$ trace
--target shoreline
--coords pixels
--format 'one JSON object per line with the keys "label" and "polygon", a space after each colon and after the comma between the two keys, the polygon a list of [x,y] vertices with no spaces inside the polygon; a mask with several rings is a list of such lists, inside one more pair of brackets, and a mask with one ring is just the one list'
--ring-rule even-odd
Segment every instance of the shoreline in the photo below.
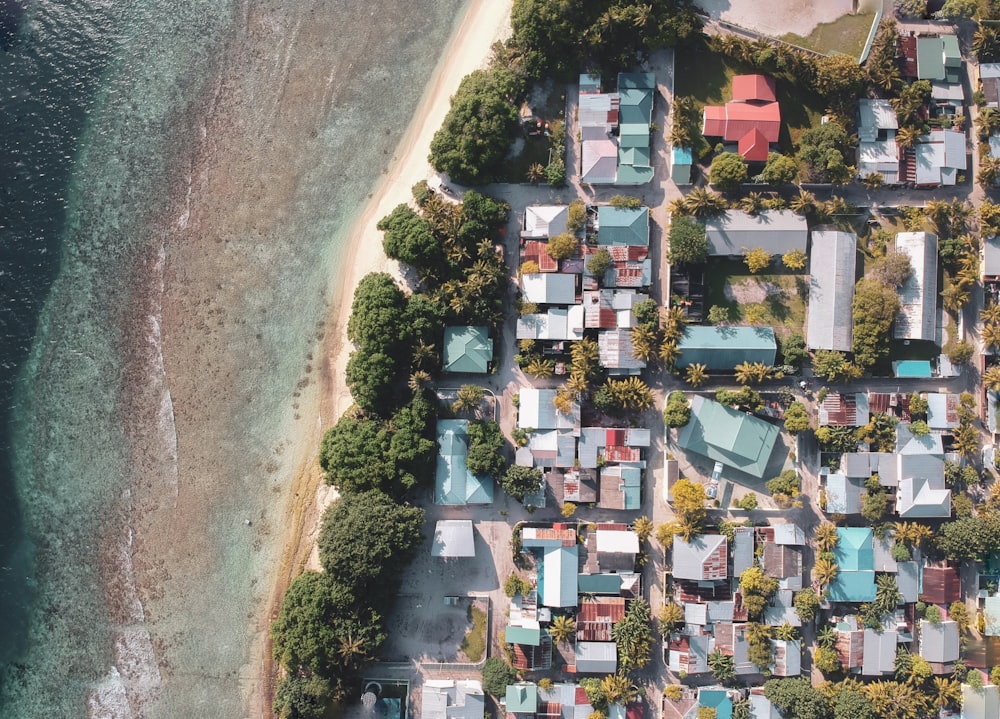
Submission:
{"label": "shoreline", "polygon": [[[376,229],[377,221],[398,205],[412,201],[411,189],[414,183],[434,175],[427,159],[431,141],[449,109],[451,98],[465,75],[488,64],[491,44],[508,36],[512,0],[471,0],[430,78],[419,104],[393,155],[390,168],[353,224],[340,274],[340,295],[330,308],[322,356],[320,410],[315,429],[320,436],[354,403],[349,391],[342,380],[352,348],[345,334],[354,292],[361,279],[370,272],[387,271],[406,287],[397,264],[382,252],[381,232]],[[315,441],[309,456],[302,459],[293,484],[281,559],[267,611],[261,622],[264,639],[261,658],[262,677],[254,685],[268,688],[258,696],[251,696],[251,713],[270,718],[274,683],[278,669],[271,656],[269,626],[278,613],[283,596],[291,582],[303,569],[319,569],[316,542],[323,512],[338,496],[337,491],[325,485],[316,458],[319,441]]]}

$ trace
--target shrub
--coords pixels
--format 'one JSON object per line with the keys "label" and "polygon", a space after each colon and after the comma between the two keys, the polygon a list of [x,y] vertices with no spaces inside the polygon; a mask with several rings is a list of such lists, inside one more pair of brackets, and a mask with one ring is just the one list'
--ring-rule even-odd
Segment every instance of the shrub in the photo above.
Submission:
{"label": "shrub", "polygon": [[790,497],[794,497],[798,495],[800,486],[799,478],[795,470],[784,470],[779,476],[768,481],[765,486],[771,495],[782,494]]}
{"label": "shrub", "polygon": [[505,695],[507,686],[516,682],[517,676],[513,669],[504,661],[497,657],[489,657],[484,664],[482,671],[482,683],[484,691],[494,697],[501,697]]}

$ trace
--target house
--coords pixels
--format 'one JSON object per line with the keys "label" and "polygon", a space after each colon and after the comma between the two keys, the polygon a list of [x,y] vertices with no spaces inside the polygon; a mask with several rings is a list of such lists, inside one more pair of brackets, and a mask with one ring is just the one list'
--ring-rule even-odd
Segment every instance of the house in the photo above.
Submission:
{"label": "house", "polygon": [[577,603],[578,587],[577,583],[578,553],[577,536],[575,530],[559,524],[549,527],[525,527],[522,531],[522,549],[542,554],[537,583],[541,604],[550,607],[574,607]]}
{"label": "house", "polygon": [[809,290],[808,303],[807,346],[811,349],[835,350],[848,352],[853,350],[852,335],[853,318],[852,313],[856,272],[857,238],[853,233],[830,229],[813,230],[813,239],[809,267]]}
{"label": "house", "polygon": [[716,719],[732,719],[733,713],[733,703],[727,690],[720,688],[700,688],[698,691],[698,706],[715,710]]}
{"label": "house", "polygon": [[900,517],[905,519],[920,518],[946,518],[951,516],[951,491],[944,487],[943,471],[941,475],[910,477],[900,479],[896,496],[896,510]]}
{"label": "house", "polygon": [[646,365],[645,361],[635,356],[630,329],[620,328],[600,332],[598,336],[599,362],[602,366],[609,370],[610,376],[622,376],[639,375]]}
{"label": "house", "polygon": [[556,307],[550,308],[544,313],[535,313],[522,315],[517,318],[516,333],[516,339],[546,340],[559,342],[566,341],[577,341],[583,339],[584,333],[584,305],[573,305],[569,307],[560,308]]}
{"label": "house", "polygon": [[1000,716],[1000,688],[992,684],[977,688],[971,686],[967,684],[962,684],[962,706],[960,719],[994,719]]}
{"label": "house", "polygon": [[489,337],[488,327],[483,326],[460,326],[444,328],[443,372],[460,373],[486,374],[493,359],[493,341]]}
{"label": "house", "polygon": [[568,206],[563,205],[526,206],[521,234],[521,239],[532,240],[548,239],[567,232]]}
{"label": "house", "polygon": [[[799,627],[802,623],[800,618],[794,607],[794,591],[790,588],[782,588],[777,591],[764,611],[764,622],[770,626],[780,626],[786,623],[794,627]],[[793,576],[797,581],[791,584],[798,584],[797,588],[802,589],[801,570],[797,578]]]}
{"label": "house", "polygon": [[871,528],[849,527],[837,527],[838,543],[834,550],[835,562],[839,568],[836,578],[831,583],[828,590],[829,601],[840,602],[863,602],[872,601],[875,597],[875,585],[873,533]]}
{"label": "house", "polygon": [[485,711],[485,700],[481,682],[477,680],[456,680],[448,679],[442,680],[428,679],[423,682],[421,710],[421,718],[426,719],[481,719]]}
{"label": "house", "polygon": [[575,466],[576,439],[570,430],[545,430],[531,433],[527,440],[527,444],[517,449],[515,455],[515,464],[520,466],[535,467],[542,469],[565,468],[571,468]]}
{"label": "house", "polygon": [[600,463],[606,464],[616,462],[641,462],[641,449],[650,447],[650,430],[641,428],[622,428],[586,427],[581,429],[577,448],[579,467],[584,468],[597,469]]}
{"label": "house", "polygon": [[773,329],[769,327],[725,326],[709,326],[687,325],[678,344],[679,354],[675,363],[676,367],[682,369],[694,364],[703,364],[708,371],[732,371],[734,367],[743,362],[760,362],[769,366],[775,363],[777,347]]}
{"label": "house", "polygon": [[741,576],[742,572],[754,565],[754,531],[752,527],[733,527],[733,533],[734,537],[733,542],[733,576],[737,577]]}
{"label": "house", "polygon": [[936,624],[922,618],[919,622],[919,655],[930,662],[936,673],[945,673],[944,666],[952,664],[959,659],[960,647],[960,639],[958,625],[954,620],[945,620]]}
{"label": "house", "polygon": [[681,448],[745,473],[760,479],[766,474],[768,462],[779,434],[778,427],[756,417],[722,405],[696,394],[691,400],[691,419],[687,425],[680,429],[677,441]]}
{"label": "house", "polygon": [[746,636],[747,623],[741,622],[735,623],[719,622],[715,626],[715,649],[725,655],[733,657],[734,670],[737,675],[756,673],[759,669],[748,659],[749,647],[749,642]]}
{"label": "house", "polygon": [[870,417],[869,397],[864,393],[855,393],[843,394],[835,392],[829,392],[818,408],[818,420],[820,426],[833,426],[860,427],[868,424]]}
{"label": "house", "polygon": [[639,539],[637,534],[625,524],[598,524],[595,532],[588,536],[588,542],[593,539],[599,570],[605,572],[634,571],[636,559],[640,551]]}
{"label": "house", "polygon": [[864,628],[864,647],[861,673],[866,676],[880,676],[894,673],[898,642],[894,627],[884,627],[878,632],[870,628]]}
{"label": "house", "polygon": [[507,716],[516,719],[533,719],[538,709],[538,686],[532,682],[525,682],[521,681],[507,686],[504,705]]}
{"label": "house", "polygon": [[576,640],[586,642],[613,642],[612,631],[614,624],[624,619],[626,611],[626,603],[624,598],[618,597],[597,597],[581,601],[576,619]]}
{"label": "house", "polygon": [[769,144],[778,142],[781,123],[780,105],[777,101],[774,78],[758,74],[733,77],[732,100],[723,106],[704,106],[702,133],[707,137],[721,137],[727,142],[737,142],[739,153],[749,162],[766,162],[769,151]]}
{"label": "house", "polygon": [[938,129],[921,136],[914,149],[916,168],[915,184],[919,186],[952,186],[957,184],[958,173],[967,171],[966,138],[963,131]]}
{"label": "house", "polygon": [[783,589],[802,589],[802,547],[787,545],[780,545],[774,542],[764,542],[763,567],[765,573],[769,576],[779,579]]}
{"label": "house", "polygon": [[927,232],[906,232],[897,234],[895,238],[895,251],[909,257],[913,272],[899,291],[901,308],[895,322],[894,335],[895,339],[911,339],[935,341],[937,318],[936,307],[938,290],[937,285],[937,236]]}
{"label": "house", "polygon": [[489,477],[479,477],[473,474],[467,469],[466,462],[469,442],[468,431],[468,421],[459,419],[442,419],[437,421],[437,440],[438,450],[435,479],[435,503],[445,505],[490,504],[493,500],[493,480]]}
{"label": "house", "polygon": [[995,236],[984,240],[984,256],[983,277],[984,281],[996,281],[1000,280],[1000,236]]}
{"label": "house", "polygon": [[577,641],[574,646],[575,660],[575,673],[595,674],[606,675],[615,673],[617,669],[617,648],[615,642],[585,642]]}
{"label": "house", "polygon": [[875,173],[881,174],[885,184],[892,185],[900,183],[900,170],[899,151],[895,138],[898,127],[897,116],[890,102],[884,99],[860,99],[859,104],[859,123],[858,127],[859,147],[859,159],[858,168],[860,178]]}
{"label": "house", "polygon": [[630,208],[607,206],[602,205],[597,208],[597,244],[604,247],[621,246],[635,246],[648,247],[649,241],[649,211],[648,207]]}
{"label": "house", "polygon": [[580,406],[578,402],[573,402],[567,415],[557,411],[554,402],[557,390],[551,389],[542,389],[531,387],[523,387],[519,394],[519,401],[517,426],[522,429],[529,430],[570,430],[574,436],[578,436],[580,431]]}
{"label": "house", "polygon": [[445,558],[474,557],[475,553],[473,524],[471,520],[438,520],[436,523],[431,552],[432,556]]}
{"label": "house", "polygon": [[559,262],[550,255],[548,249],[548,243],[538,240],[530,239],[523,242],[521,250],[521,260],[522,264],[532,262],[538,265],[539,271],[543,273],[559,271]]}
{"label": "house", "polygon": [[779,640],[771,639],[773,662],[770,670],[775,677],[790,677],[799,676],[801,672],[801,645],[799,641]]}
{"label": "house", "polygon": [[835,625],[836,635],[836,641],[834,647],[838,655],[838,659],[842,667],[847,671],[861,670],[864,654],[864,638],[865,632],[864,627],[859,626],[855,616],[851,615],[846,617]]}
{"label": "house", "polygon": [[533,590],[526,595],[517,594],[510,600],[508,625],[504,633],[503,641],[512,645],[513,665],[516,669],[527,671],[547,669],[551,666],[552,642],[548,633],[542,630],[541,623],[551,621],[550,609],[537,607],[537,593]]}
{"label": "house", "polygon": [[957,427],[959,423],[958,414],[959,398],[958,394],[930,392],[925,396],[928,403],[927,424],[933,430],[945,430]]}
{"label": "house", "polygon": [[916,38],[916,50],[917,78],[921,80],[932,80],[946,81],[953,84],[961,82],[961,75],[962,60],[956,35],[942,35],[940,36],[922,36]]}
{"label": "house", "polygon": [[948,605],[961,599],[961,583],[958,568],[947,565],[937,565],[935,566],[924,566],[922,573],[922,591],[925,602],[929,604]]}
{"label": "house", "polygon": [[560,708],[560,719],[586,719],[593,713],[594,709],[590,704],[584,687],[572,683],[564,682],[555,684],[549,689],[539,688],[540,697],[546,702],[559,704]]}
{"label": "house", "polygon": [[763,693],[763,689],[754,687],[750,690],[749,701],[751,709],[751,716],[755,719],[783,719],[780,712]]}
{"label": "house", "polygon": [[668,666],[671,671],[692,674],[704,673],[709,671],[707,657],[711,650],[712,637],[707,634],[699,634],[695,635],[682,635],[677,638],[670,638],[668,644]]}
{"label": "house", "polygon": [[726,536],[706,534],[697,536],[690,541],[683,540],[679,535],[675,535],[673,541],[673,576],[677,579],[700,581],[725,580],[728,576],[728,564],[727,541]]}
{"label": "house", "polygon": [[651,137],[652,111],[656,88],[655,74],[649,73],[618,73],[618,92],[620,100],[619,113],[619,139],[617,175],[615,185],[639,185],[647,183],[653,178],[653,170],[651,166]]}
{"label": "house", "polygon": [[897,575],[896,577],[897,587],[902,597],[904,603],[910,604],[918,601],[919,597],[920,565],[914,561],[907,561],[897,563]]}
{"label": "house", "polygon": [[617,179],[618,146],[614,138],[600,128],[594,127],[581,127],[582,150],[581,181],[592,185],[607,184],[614,184]]}
{"label": "house", "polygon": [[762,211],[754,215],[739,211],[731,210],[705,221],[709,256],[742,256],[747,249],[762,248],[772,256],[785,254],[793,250],[805,251],[809,234],[806,218],[789,210],[776,210]]}
{"label": "house", "polygon": [[522,293],[526,302],[542,305],[554,304],[559,305],[572,305],[577,303],[577,278],[576,274],[560,273],[530,273],[522,275],[521,281]]}
{"label": "house", "polygon": [[669,166],[670,179],[677,185],[686,185],[691,184],[692,178],[692,169],[694,164],[692,148],[682,147],[673,147],[671,150]]}
{"label": "house", "polygon": [[986,98],[986,107],[996,109],[1000,109],[1000,63],[979,63],[979,73],[983,92]]}
{"label": "house", "polygon": [[637,466],[631,466],[623,464],[618,464],[605,467],[600,470],[600,486],[598,506],[602,508],[633,511],[641,508],[641,469]]}
{"label": "house", "polygon": [[860,477],[848,477],[842,473],[835,473],[827,476],[825,493],[826,501],[825,513],[849,515],[860,513],[862,492],[864,487],[864,479]]}

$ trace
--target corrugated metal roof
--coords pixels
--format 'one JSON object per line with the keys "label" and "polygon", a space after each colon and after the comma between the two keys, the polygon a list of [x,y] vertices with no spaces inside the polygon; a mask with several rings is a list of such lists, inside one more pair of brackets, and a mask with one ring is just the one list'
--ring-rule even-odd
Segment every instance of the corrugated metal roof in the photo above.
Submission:
{"label": "corrugated metal roof", "polygon": [[692,420],[681,429],[677,440],[680,447],[758,478],[762,478],[779,432],[778,428],[761,419],[729,408],[696,394],[691,401]]}
{"label": "corrugated metal roof", "polygon": [[852,351],[852,307],[856,277],[857,240],[855,234],[834,230],[814,230],[809,266],[810,278],[808,305],[807,344],[811,349],[822,349],[844,351]]}
{"label": "corrugated metal roof", "polygon": [[924,566],[922,576],[922,592],[927,603],[946,605],[961,599],[961,585],[960,576],[957,568],[949,566]]}
{"label": "corrugated metal roof", "polygon": [[917,75],[920,80],[943,80],[945,76],[944,50],[941,37],[918,37],[916,42]]}
{"label": "corrugated metal roof", "polygon": [[[1000,236],[988,238],[984,242],[984,256],[985,260],[984,269],[984,276],[1000,276]],[[997,137],[998,141],[1000,141],[1000,137]]]}
{"label": "corrugated metal roof", "polygon": [[842,473],[828,475],[826,486],[826,513],[831,514],[859,514],[861,506],[861,494],[864,481],[861,477],[853,477],[849,478]]}
{"label": "corrugated metal roof", "polygon": [[601,206],[598,209],[598,244],[604,246],[618,245],[649,246],[649,210],[645,207],[636,209]]}
{"label": "corrugated metal roof", "polygon": [[910,277],[899,291],[901,308],[895,323],[894,336],[899,339],[905,338],[909,339],[934,340],[936,336],[937,270],[937,235],[925,232],[907,232],[897,234],[895,238],[895,248],[897,252],[910,258],[913,271]]}
{"label": "corrugated metal roof", "polygon": [[617,670],[617,650],[615,642],[575,642],[575,664],[577,673],[612,674]]}
{"label": "corrugated metal roof", "polygon": [[776,98],[775,82],[774,78],[760,74],[734,76],[732,82],[732,101],[752,101],[775,102]]}
{"label": "corrugated metal roof", "polygon": [[573,274],[559,273],[533,273],[522,275],[521,281],[522,291],[526,301],[538,304],[572,305],[576,303],[576,290],[577,276]]}
{"label": "corrugated metal roof", "polygon": [[437,420],[437,438],[438,450],[435,479],[435,503],[449,505],[480,504],[490,504],[493,499],[493,482],[491,478],[479,478],[468,471],[466,464],[468,448],[468,420]]}
{"label": "corrugated metal roof", "polygon": [[676,361],[676,367],[682,369],[697,363],[704,364],[709,371],[729,371],[742,362],[761,362],[768,365],[774,364],[776,353],[776,345],[773,329],[769,327],[723,326],[702,326],[690,325],[685,328],[684,334],[678,344],[679,355]]}
{"label": "corrugated metal roof", "polygon": [[678,536],[674,536],[673,545],[674,576],[678,578],[698,581],[719,580],[728,578],[727,538],[722,535],[700,535],[688,543]]}
{"label": "corrugated metal roof", "polygon": [[598,597],[581,602],[576,619],[576,641],[599,641],[603,642],[612,641],[611,631],[614,624],[624,618],[626,610],[624,597]]}
{"label": "corrugated metal roof", "polygon": [[951,619],[936,624],[923,619],[919,621],[920,637],[920,645],[919,650],[920,656],[932,663],[948,663],[956,661],[959,657],[960,641],[957,623]]}
{"label": "corrugated metal roof", "polygon": [[794,249],[805,251],[808,237],[808,225],[805,218],[790,211],[763,211],[753,215],[740,211],[731,210],[721,215],[705,221],[706,237],[709,247],[709,256],[729,256],[742,255],[745,250],[760,247],[772,255],[782,255]]}
{"label": "corrugated metal roof", "polygon": [[443,371],[453,373],[467,373],[482,374],[487,373],[493,358],[493,342],[489,335],[489,329],[484,326],[460,326],[458,327],[445,327],[444,335]]}

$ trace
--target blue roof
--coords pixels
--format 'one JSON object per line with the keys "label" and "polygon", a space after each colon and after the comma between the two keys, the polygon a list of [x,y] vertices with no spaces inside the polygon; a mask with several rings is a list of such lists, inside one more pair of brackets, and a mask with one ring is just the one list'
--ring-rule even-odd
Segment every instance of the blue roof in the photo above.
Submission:
{"label": "blue roof", "polygon": [[872,601],[875,597],[876,591],[875,581],[873,533],[871,528],[842,527],[837,529],[838,535],[838,543],[834,551],[835,561],[839,568],[838,574],[828,589],[828,596],[831,601],[854,602]]}
{"label": "blue roof", "polygon": [[467,420],[437,420],[437,440],[438,450],[435,480],[435,503],[445,505],[490,504],[493,500],[493,479],[488,477],[480,478],[468,471],[466,464],[469,440]]}
{"label": "blue roof", "polygon": [[686,327],[683,336],[678,344],[679,355],[675,363],[675,367],[683,369],[692,364],[704,364],[709,371],[732,371],[735,366],[745,361],[750,363],[761,362],[767,365],[773,365],[776,355],[776,343],[773,329],[769,327],[729,326],[695,326],[691,325]]}
{"label": "blue roof", "polygon": [[932,374],[930,361],[905,360],[903,361],[893,362],[893,370],[896,377],[930,378]]}
{"label": "blue roof", "polygon": [[725,690],[721,689],[701,689],[699,692],[699,705],[704,707],[716,709],[716,715],[717,719],[732,719],[733,707],[732,701]]}
{"label": "blue roof", "polygon": [[874,600],[876,596],[875,574],[874,570],[858,571],[848,571],[840,570],[828,589],[827,597],[830,601],[839,602],[865,602]]}
{"label": "blue roof", "polygon": [[673,147],[671,151],[671,159],[673,164],[687,164],[689,165],[693,163],[693,154],[691,148],[685,147]]}

